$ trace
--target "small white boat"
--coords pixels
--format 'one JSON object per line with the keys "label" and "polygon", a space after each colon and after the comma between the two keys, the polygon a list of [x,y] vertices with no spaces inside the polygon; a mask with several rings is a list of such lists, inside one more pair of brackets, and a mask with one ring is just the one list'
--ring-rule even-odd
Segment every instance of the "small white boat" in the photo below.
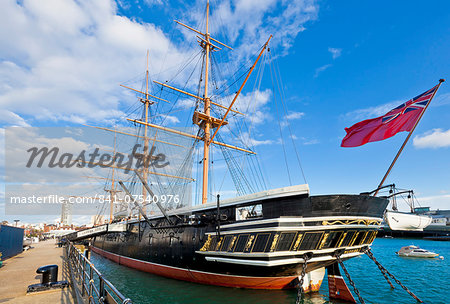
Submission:
{"label": "small white boat", "polygon": [[396,231],[398,230],[403,231],[401,230],[408,231],[423,231],[423,228],[427,227],[432,221],[432,217],[424,215],[417,215],[417,214],[394,211],[387,210],[385,214],[385,219],[391,229]]}
{"label": "small white boat", "polygon": [[[384,218],[386,222],[389,226],[391,230],[398,231],[423,231],[423,229],[430,225],[432,221],[432,217],[427,215],[415,213],[415,201],[416,201],[413,190],[400,191],[394,186],[396,185],[391,185],[391,190],[392,194],[389,196],[392,204],[392,210],[386,210]],[[397,196],[402,197],[409,206],[411,211],[412,212],[402,212],[398,211],[397,204]],[[402,196],[407,194],[407,198]]]}
{"label": "small white boat", "polygon": [[418,247],[413,245],[409,245],[411,246],[406,246],[401,248],[398,252],[395,253],[399,255],[399,256],[408,257],[427,258],[433,258],[438,257],[438,254]]}

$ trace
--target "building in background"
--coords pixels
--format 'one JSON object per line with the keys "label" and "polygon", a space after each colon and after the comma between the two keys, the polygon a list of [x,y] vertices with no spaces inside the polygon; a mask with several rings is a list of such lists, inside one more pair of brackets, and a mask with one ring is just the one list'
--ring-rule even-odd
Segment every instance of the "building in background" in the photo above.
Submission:
{"label": "building in background", "polygon": [[62,205],[61,220],[61,224],[63,227],[66,226],[71,226],[72,224],[72,204],[67,200],[66,199]]}

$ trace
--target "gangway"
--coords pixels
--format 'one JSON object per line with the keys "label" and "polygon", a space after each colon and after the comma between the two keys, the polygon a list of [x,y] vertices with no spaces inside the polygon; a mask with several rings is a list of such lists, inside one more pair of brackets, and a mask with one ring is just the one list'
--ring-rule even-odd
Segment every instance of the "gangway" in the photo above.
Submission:
{"label": "gangway", "polygon": [[97,236],[105,234],[109,232],[125,232],[127,228],[127,224],[125,222],[121,222],[119,223],[113,223],[105,224],[82,230],[68,234],[66,237],[68,240],[73,242],[76,241],[80,241]]}

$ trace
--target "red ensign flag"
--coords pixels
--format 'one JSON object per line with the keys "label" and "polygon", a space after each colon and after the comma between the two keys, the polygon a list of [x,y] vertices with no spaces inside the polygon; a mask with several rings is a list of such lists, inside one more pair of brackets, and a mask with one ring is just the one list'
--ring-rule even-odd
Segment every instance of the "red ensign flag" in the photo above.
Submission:
{"label": "red ensign flag", "polygon": [[380,141],[394,136],[396,133],[404,131],[411,131],[417,121],[418,120],[433,96],[439,85],[436,85],[435,87],[408,101],[390,111],[383,116],[358,122],[349,128],[345,128],[347,134],[342,141],[341,147],[355,147],[363,145],[369,142]]}

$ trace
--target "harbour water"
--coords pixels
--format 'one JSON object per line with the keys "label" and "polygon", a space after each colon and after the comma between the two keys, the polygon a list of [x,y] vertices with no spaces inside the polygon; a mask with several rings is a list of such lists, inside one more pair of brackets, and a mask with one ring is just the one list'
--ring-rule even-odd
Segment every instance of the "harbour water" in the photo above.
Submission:
{"label": "harbour water", "polygon": [[[132,299],[134,303],[184,303],[231,303],[235,304],[262,303],[295,303],[297,295],[295,290],[272,291],[237,289],[202,285],[169,279],[138,271],[119,265],[102,257],[92,253],[92,260],[97,269],[101,272],[125,295]],[[450,242],[443,242],[414,239],[397,239],[377,238],[373,244],[372,251],[379,262],[383,265],[422,300],[426,303],[449,303],[450,277]],[[356,284],[366,303],[418,303],[394,282],[395,290],[391,290],[375,263],[364,255],[345,262],[346,267]],[[440,254],[444,259],[425,259],[397,257],[395,253],[400,248],[412,244]],[[336,304],[341,302],[329,299],[326,276],[319,293],[307,295],[304,303],[331,303]]]}

